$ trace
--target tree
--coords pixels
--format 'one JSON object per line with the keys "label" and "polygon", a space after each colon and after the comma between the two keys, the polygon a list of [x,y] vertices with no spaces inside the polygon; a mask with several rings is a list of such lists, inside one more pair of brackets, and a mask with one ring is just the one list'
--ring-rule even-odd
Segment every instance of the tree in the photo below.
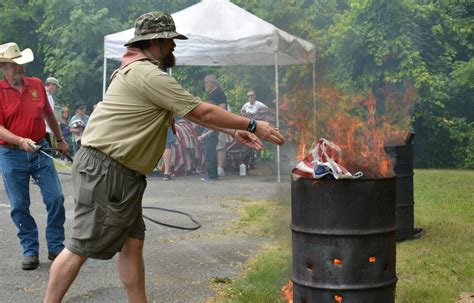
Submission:
{"label": "tree", "polygon": [[[233,0],[233,2],[261,18],[292,34],[315,43],[317,55],[317,84],[320,90],[326,87],[341,90],[346,94],[359,96],[372,94],[376,100],[378,115],[382,115],[386,107],[384,98],[387,87],[398,88],[415,86],[417,93],[417,105],[411,118],[417,135],[415,141],[416,155],[424,155],[415,159],[418,167],[474,167],[474,106],[472,106],[474,75],[473,48],[473,7],[468,1],[380,0],[294,0],[288,1],[258,0]],[[28,74],[42,78],[53,75],[59,78],[64,87],[57,96],[58,104],[69,105],[81,99],[93,104],[102,98],[103,37],[107,34],[132,27],[135,19],[144,12],[158,10],[175,12],[198,2],[197,0],[160,0],[158,9],[155,1],[141,0],[132,1],[118,0],[30,0],[3,0],[0,4],[0,42],[18,42],[21,48],[31,47],[35,54],[35,61],[28,65]],[[223,83],[230,102],[236,110],[243,104],[246,88],[254,87],[260,99],[271,106],[275,95],[273,68],[240,66],[236,67],[176,67],[172,74],[192,93],[204,97],[203,78],[208,73],[216,74]],[[284,105],[292,109],[292,115],[309,121],[313,121],[311,66],[289,66],[280,68],[280,80],[288,101]],[[116,67],[118,63],[110,62],[110,68]]]}
{"label": "tree", "polygon": [[472,6],[464,2],[388,1],[364,0],[366,1],[347,1],[348,7],[335,12],[330,25],[319,29],[319,48],[323,51],[320,58],[326,72],[319,84],[333,83],[350,94],[355,93],[373,92],[377,99],[377,107],[379,115],[385,110],[381,90],[389,83],[395,84],[410,81],[417,87],[418,101],[414,118],[414,124],[417,134],[415,148],[422,157],[416,158],[418,165],[428,167],[472,167],[473,108],[472,103],[472,86],[468,85],[472,69]]}
{"label": "tree", "polygon": [[[84,100],[91,105],[102,99],[103,41],[105,35],[132,27],[136,18],[145,12],[157,10],[156,5],[150,1],[140,0],[135,1],[113,0],[100,1],[86,0],[66,1],[53,0],[44,2],[44,19],[38,31],[40,35],[40,50],[45,55],[45,73],[56,75],[64,85],[64,89],[60,90],[58,100],[63,104],[72,104],[79,100]],[[161,9],[167,11],[179,10],[195,2],[193,1],[178,0],[180,1],[161,1]]]}
{"label": "tree", "polygon": [[35,60],[27,65],[27,73],[31,75],[43,76],[43,69],[44,65],[42,61],[42,53],[38,51],[40,35],[36,32],[41,24],[44,11],[41,5],[41,1],[24,1],[2,0],[0,3],[0,38],[1,44],[9,42],[14,42],[18,44],[21,49],[30,48],[34,51]]}

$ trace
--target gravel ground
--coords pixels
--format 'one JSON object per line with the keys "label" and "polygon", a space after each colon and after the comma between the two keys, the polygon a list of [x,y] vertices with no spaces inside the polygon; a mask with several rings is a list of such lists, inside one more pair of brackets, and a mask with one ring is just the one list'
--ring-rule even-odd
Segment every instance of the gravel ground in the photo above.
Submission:
{"label": "gravel ground", "polygon": [[[149,302],[204,302],[216,294],[210,287],[212,278],[235,278],[242,270],[241,264],[250,258],[268,238],[262,237],[253,237],[232,231],[232,221],[237,219],[238,197],[254,199],[272,199],[278,196],[289,199],[290,182],[288,176],[282,176],[282,183],[277,183],[275,177],[268,176],[268,172],[251,171],[251,175],[244,177],[230,174],[216,182],[201,182],[199,176],[180,177],[167,182],[154,175],[148,176],[148,186],[145,193],[144,206],[155,206],[173,209],[189,213],[203,225],[198,231],[186,231],[163,227],[146,221],[147,227],[144,254],[146,269],[146,283]],[[1,183],[0,186],[0,234],[1,238],[0,253],[2,260],[0,267],[0,302],[41,302],[47,282],[50,265],[45,249],[44,230],[46,214],[37,185],[31,184],[30,189],[32,203],[31,210],[39,227],[40,235],[40,267],[33,271],[23,271],[20,267],[22,255],[16,233],[16,229],[9,217],[9,206]],[[64,302],[127,302],[127,297],[118,277],[115,258],[108,261],[88,260],[66,296]],[[73,206],[71,177],[66,175],[60,175],[66,199],[66,238],[70,231]],[[144,210],[144,214],[161,221],[181,225],[192,225],[188,218],[171,213],[152,210]]]}

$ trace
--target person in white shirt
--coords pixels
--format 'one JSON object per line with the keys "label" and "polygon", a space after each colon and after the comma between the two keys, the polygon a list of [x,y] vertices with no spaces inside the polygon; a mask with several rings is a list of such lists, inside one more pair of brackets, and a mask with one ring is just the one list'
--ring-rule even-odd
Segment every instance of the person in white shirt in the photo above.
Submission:
{"label": "person in white shirt", "polygon": [[[247,117],[255,119],[261,119],[268,112],[268,108],[265,104],[261,102],[256,100],[256,95],[254,89],[249,89],[247,93],[247,97],[248,101],[242,106],[241,111],[241,115]],[[255,159],[257,155],[253,150],[246,148],[247,152],[247,157],[248,159],[246,164],[247,170],[254,169]]]}
{"label": "person in white shirt", "polygon": [[241,110],[241,114],[247,116],[247,115],[251,115],[262,112],[267,112],[268,108],[265,104],[261,102],[256,100],[256,96],[255,93],[253,89],[249,89],[247,93],[247,97],[248,101],[242,106]]}
{"label": "person in white shirt", "polygon": [[[48,100],[52,110],[54,111],[55,106],[54,97],[53,97],[61,86],[59,83],[58,79],[57,79],[53,77],[48,77],[45,82],[45,88],[47,95]],[[52,139],[53,137],[53,133],[51,129],[45,121],[46,125],[46,131],[47,133],[46,138],[50,145],[51,146]]]}

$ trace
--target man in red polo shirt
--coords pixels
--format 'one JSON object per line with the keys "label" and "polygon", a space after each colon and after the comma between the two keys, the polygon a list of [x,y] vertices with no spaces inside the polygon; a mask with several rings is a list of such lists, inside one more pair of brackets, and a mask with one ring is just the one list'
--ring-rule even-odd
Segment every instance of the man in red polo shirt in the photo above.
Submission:
{"label": "man in red polo shirt", "polygon": [[29,210],[30,200],[29,192],[30,176],[34,178],[40,188],[48,214],[47,218],[46,237],[48,249],[48,259],[53,260],[64,249],[64,226],[65,216],[63,192],[52,159],[32,149],[28,143],[33,143],[49,148],[46,138],[45,120],[57,139],[57,148],[62,154],[67,151],[68,147],[63,138],[56,119],[48,101],[42,81],[37,78],[25,77],[24,64],[33,61],[33,54],[30,49],[20,50],[16,43],[0,44],[0,68],[3,72],[4,79],[0,81],[0,166],[2,171],[4,186],[11,208],[11,217],[18,230],[18,234],[24,257],[21,265],[24,270],[36,269],[39,264],[39,252],[38,231],[36,223]]}

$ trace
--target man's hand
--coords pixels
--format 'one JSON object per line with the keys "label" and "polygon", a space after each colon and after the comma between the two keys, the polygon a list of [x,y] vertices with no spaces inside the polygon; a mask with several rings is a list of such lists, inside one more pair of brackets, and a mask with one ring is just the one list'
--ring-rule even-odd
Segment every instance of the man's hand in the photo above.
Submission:
{"label": "man's hand", "polygon": [[29,144],[35,144],[37,143],[29,138],[21,138],[19,144],[20,147],[27,152],[31,153],[34,152],[38,152]]}
{"label": "man's hand", "polygon": [[274,128],[270,123],[263,121],[258,120],[260,121],[257,121],[257,125],[255,133],[256,136],[262,139],[275,144],[281,145],[284,143],[284,139],[282,135],[280,134],[278,129]]}
{"label": "man's hand", "polygon": [[257,150],[261,150],[263,147],[263,145],[260,139],[258,139],[256,135],[246,131],[241,130],[237,130],[235,133],[234,138],[236,140],[240,143],[245,145],[251,148],[253,148]]}
{"label": "man's hand", "polygon": [[60,154],[66,154],[69,150],[68,144],[64,141],[62,141],[57,143],[57,149]]}

